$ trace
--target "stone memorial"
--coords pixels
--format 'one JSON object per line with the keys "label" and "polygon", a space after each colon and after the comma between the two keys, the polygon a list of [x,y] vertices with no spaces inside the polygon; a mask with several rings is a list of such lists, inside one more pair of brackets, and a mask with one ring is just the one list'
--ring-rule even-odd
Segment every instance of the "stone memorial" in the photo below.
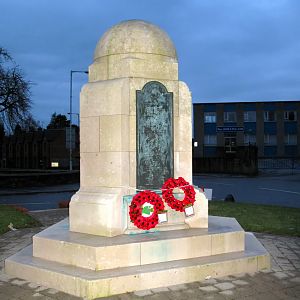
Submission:
{"label": "stone memorial", "polygon": [[[159,190],[166,179],[181,176],[192,184],[192,137],[191,98],[190,92],[186,84],[178,80],[178,63],[175,47],[166,33],[154,25],[141,21],[129,21],[120,23],[106,32],[96,47],[93,64],[89,67],[89,83],[84,86],[81,92],[80,108],[81,140],[81,180],[80,189],[72,199],[70,207],[70,231],[106,236],[113,236],[125,233],[129,226],[127,209],[122,196],[133,194],[139,189]],[[198,197],[202,198],[203,203],[197,207],[198,222],[193,222],[196,227],[207,227],[207,203],[202,194],[198,193]],[[161,226],[176,229],[189,227],[181,215],[172,212],[168,223]]]}
{"label": "stone memorial", "polygon": [[[178,63],[175,47],[167,34],[155,25],[138,19],[119,23],[106,32],[97,44],[93,62],[89,69],[89,82],[82,88],[80,98],[80,165],[81,169],[80,190],[71,198],[69,219],[64,220],[35,235],[33,239],[33,245],[26,248],[6,260],[5,271],[9,274],[72,294],[90,299],[139,290],[202,280],[208,277],[218,277],[236,273],[256,271],[270,267],[269,255],[252,234],[245,233],[234,218],[208,217],[208,202],[203,191],[192,185],[192,139],[191,94],[186,84],[178,79]],[[147,220],[147,214],[158,214],[158,223],[146,229],[137,226],[133,219],[137,211],[142,211],[143,220]],[[147,200],[148,206],[136,206],[138,195],[146,195],[155,199],[165,209],[160,212]],[[171,189],[177,203],[172,209],[165,196],[168,179],[179,184],[179,188]],[[187,189],[193,201],[182,209],[177,209],[187,198]]]}

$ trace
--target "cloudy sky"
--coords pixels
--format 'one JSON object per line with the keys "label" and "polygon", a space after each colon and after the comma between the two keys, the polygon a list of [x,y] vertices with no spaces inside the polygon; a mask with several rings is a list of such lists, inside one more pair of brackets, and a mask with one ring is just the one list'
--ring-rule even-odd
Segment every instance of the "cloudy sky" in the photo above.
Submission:
{"label": "cloudy sky", "polygon": [[[300,0],[294,0],[148,0],[84,0],[0,0],[0,46],[6,48],[23,70],[27,79],[33,82],[32,90],[33,114],[46,127],[53,112],[66,114],[69,109],[69,84],[70,70],[86,70],[91,63],[96,43],[107,29],[123,20],[134,19],[143,19],[159,26],[169,34],[176,47],[179,60],[180,79],[188,84],[192,92],[194,102],[245,101],[300,100]],[[75,104],[73,111],[78,112],[79,92],[81,87],[87,79],[87,74],[74,74],[73,91]]]}

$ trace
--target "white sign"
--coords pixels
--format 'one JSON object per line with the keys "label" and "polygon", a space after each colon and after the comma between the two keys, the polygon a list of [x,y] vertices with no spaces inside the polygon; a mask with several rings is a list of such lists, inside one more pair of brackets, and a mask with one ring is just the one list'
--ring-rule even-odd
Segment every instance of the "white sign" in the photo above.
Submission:
{"label": "white sign", "polygon": [[195,215],[194,214],[194,209],[192,205],[191,205],[187,207],[185,207],[185,216],[188,217]]}
{"label": "white sign", "polygon": [[158,219],[159,223],[163,223],[167,222],[167,213],[165,212],[160,212],[162,213],[158,213]]}
{"label": "white sign", "polygon": [[210,189],[204,188],[204,193],[206,197],[209,201],[212,200],[212,191],[214,190]]}

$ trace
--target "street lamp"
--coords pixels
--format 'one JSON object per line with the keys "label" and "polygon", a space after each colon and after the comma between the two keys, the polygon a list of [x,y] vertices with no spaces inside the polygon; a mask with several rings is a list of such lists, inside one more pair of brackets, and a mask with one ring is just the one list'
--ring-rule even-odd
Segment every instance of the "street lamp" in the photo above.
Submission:
{"label": "street lamp", "polygon": [[72,114],[73,116],[72,107],[72,83],[73,73],[83,73],[88,74],[88,71],[84,71],[72,70],[70,72],[70,110],[69,114],[70,116],[69,133],[69,170],[71,171],[73,170],[72,159]]}

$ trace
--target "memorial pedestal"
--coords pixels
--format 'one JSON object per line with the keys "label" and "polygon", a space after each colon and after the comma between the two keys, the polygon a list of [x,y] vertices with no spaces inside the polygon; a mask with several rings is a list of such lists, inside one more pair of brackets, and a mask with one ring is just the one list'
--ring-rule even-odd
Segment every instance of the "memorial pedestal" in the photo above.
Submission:
{"label": "memorial pedestal", "polygon": [[78,233],[69,232],[68,218],[52,226],[33,237],[33,245],[26,248],[5,261],[5,271],[10,275],[18,277],[74,295],[90,299],[135,291],[203,280],[208,277],[215,278],[239,273],[252,272],[270,268],[270,256],[264,248],[251,233],[245,233],[235,219],[218,217],[209,217],[209,229],[190,229],[166,231],[158,231],[151,233],[124,235],[113,237],[102,237]]}

